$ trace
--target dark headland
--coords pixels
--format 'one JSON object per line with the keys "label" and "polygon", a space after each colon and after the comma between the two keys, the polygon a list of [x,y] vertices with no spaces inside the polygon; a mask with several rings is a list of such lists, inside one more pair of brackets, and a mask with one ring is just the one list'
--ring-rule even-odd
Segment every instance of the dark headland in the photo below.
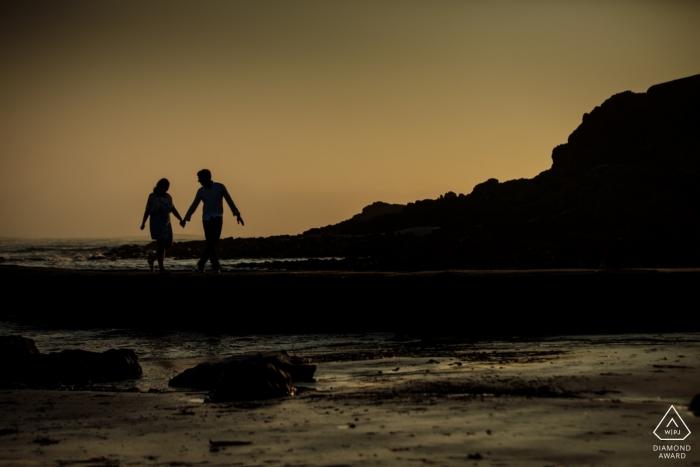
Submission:
{"label": "dark headland", "polygon": [[[432,331],[484,336],[560,333],[698,331],[698,320],[692,317],[700,268],[700,75],[652,86],[646,93],[621,92],[586,114],[567,142],[553,149],[552,167],[533,178],[501,182],[491,178],[466,195],[449,192],[436,199],[395,206],[376,202],[351,219],[294,236],[223,239],[218,250],[221,258],[343,258],[266,264],[267,271],[230,271],[219,275],[178,273],[162,277],[144,272],[80,272],[0,266],[0,279],[7,297],[15,296],[3,309],[2,316],[17,319],[85,325],[104,324],[186,328],[209,328],[227,332]],[[197,258],[204,242],[178,242],[169,254],[179,258]],[[145,257],[149,247],[125,246],[111,251],[110,257]]]}

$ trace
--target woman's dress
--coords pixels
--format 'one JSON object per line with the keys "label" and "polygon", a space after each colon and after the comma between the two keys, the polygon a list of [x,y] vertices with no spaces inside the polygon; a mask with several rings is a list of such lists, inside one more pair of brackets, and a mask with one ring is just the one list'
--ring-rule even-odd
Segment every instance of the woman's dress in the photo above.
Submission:
{"label": "woman's dress", "polygon": [[173,232],[170,217],[170,213],[173,209],[173,202],[170,195],[166,194],[167,201],[164,201],[154,193],[151,193],[148,199],[146,209],[150,216],[150,228],[151,238],[155,240],[168,240],[173,238]]}

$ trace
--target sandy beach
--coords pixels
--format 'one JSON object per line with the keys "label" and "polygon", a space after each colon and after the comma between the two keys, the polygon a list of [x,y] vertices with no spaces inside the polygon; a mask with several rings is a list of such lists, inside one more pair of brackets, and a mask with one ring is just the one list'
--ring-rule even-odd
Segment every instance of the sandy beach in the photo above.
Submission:
{"label": "sandy beach", "polygon": [[588,336],[530,341],[458,342],[389,356],[360,353],[320,353],[311,356],[318,365],[315,383],[298,384],[297,396],[259,403],[216,404],[204,402],[207,393],[167,390],[149,393],[145,388],[136,391],[4,389],[0,394],[0,466],[63,465],[108,466],[125,465],[285,465],[296,466],[385,465],[475,465],[489,466],[658,465],[661,461],[653,446],[673,443],[660,441],[652,433],[672,403],[692,433],[682,444],[691,448],[684,459],[663,459],[664,465],[700,465],[697,439],[700,423],[686,408],[700,386],[696,363],[700,354],[697,334]]}

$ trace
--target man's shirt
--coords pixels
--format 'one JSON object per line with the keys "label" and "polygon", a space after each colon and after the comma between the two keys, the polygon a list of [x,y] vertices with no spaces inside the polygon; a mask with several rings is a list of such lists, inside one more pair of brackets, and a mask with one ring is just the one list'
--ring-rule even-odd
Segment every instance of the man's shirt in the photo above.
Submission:
{"label": "man's shirt", "polygon": [[213,182],[209,188],[202,186],[197,192],[195,198],[184,219],[189,222],[192,215],[198,207],[199,203],[203,201],[203,220],[206,221],[214,217],[223,217],[223,199],[225,198],[228,205],[235,216],[241,216],[225,186],[220,183]]}

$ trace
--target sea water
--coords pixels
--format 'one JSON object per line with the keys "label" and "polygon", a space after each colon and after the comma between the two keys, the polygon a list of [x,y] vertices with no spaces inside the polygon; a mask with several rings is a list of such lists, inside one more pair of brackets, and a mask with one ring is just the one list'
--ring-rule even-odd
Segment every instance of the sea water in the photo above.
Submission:
{"label": "sea water", "polygon": [[[134,245],[145,246],[153,241],[145,237],[130,238],[92,239],[22,239],[0,238],[0,264],[39,267],[60,268],[78,270],[149,270],[146,258],[115,258],[104,255],[113,248],[125,245]],[[219,261],[223,269],[240,269],[239,265],[243,263],[260,265],[264,269],[264,264],[273,261],[302,261],[309,258],[243,258],[223,260]],[[176,259],[166,257],[166,269],[177,271],[183,271],[194,270],[197,266],[197,259]],[[184,239],[185,241],[202,240],[201,237],[192,236]]]}

